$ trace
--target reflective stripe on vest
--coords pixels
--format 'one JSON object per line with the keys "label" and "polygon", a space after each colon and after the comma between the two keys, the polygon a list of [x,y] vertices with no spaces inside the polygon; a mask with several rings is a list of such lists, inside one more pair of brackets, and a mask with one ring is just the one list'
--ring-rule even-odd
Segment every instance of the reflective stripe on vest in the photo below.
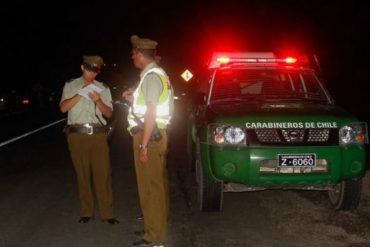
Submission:
{"label": "reflective stripe on vest", "polygon": [[131,111],[133,110],[134,114],[144,123],[144,116],[146,112],[147,108],[145,101],[144,95],[141,87],[144,80],[146,76],[150,73],[154,73],[158,75],[162,84],[162,92],[159,98],[158,104],[156,107],[156,121],[158,128],[163,129],[169,124],[171,118],[170,113],[170,96],[171,92],[170,87],[169,80],[166,74],[161,68],[156,68],[150,69],[143,75],[137,88],[133,94],[134,97],[132,109],[130,108],[128,115],[128,119],[129,125],[128,129],[130,129],[138,124],[134,121],[134,117]]}

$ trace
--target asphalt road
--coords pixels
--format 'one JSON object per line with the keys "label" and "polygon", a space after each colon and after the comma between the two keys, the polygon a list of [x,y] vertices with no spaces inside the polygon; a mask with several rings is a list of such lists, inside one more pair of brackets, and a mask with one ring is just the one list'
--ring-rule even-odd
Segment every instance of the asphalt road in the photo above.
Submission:
{"label": "asphalt road", "polygon": [[[74,172],[60,124],[49,128],[26,138],[1,148],[0,155],[0,247],[60,247],[108,247],[129,246],[137,239],[132,232],[142,228],[142,223],[135,220],[135,215],[139,212],[138,201],[131,149],[131,139],[125,130],[124,115],[119,116],[115,135],[111,144],[111,152],[115,211],[120,225],[110,225],[100,221],[99,217],[87,224],[77,224],[79,217],[77,186]],[[368,171],[364,181],[364,191],[359,208],[352,212],[334,212],[329,207],[325,192],[277,191],[268,191],[241,193],[226,193],[224,199],[224,207],[222,212],[214,213],[203,213],[198,211],[194,178],[186,165],[185,144],[185,133],[178,130],[184,130],[182,115],[178,112],[170,133],[169,171],[170,175],[171,205],[171,217],[166,247],[281,246],[370,246],[370,175]]]}

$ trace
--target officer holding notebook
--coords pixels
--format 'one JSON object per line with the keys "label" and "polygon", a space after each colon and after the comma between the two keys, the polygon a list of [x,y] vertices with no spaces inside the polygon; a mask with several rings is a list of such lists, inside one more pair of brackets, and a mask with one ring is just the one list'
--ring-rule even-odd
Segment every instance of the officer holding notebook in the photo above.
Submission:
{"label": "officer holding notebook", "polygon": [[99,56],[84,56],[81,68],[82,76],[65,83],[62,96],[60,103],[60,110],[64,113],[68,113],[67,127],[66,131],[69,149],[77,177],[80,202],[80,223],[87,223],[94,218],[94,204],[93,191],[91,183],[94,184],[101,220],[113,224],[120,223],[115,217],[113,208],[111,172],[107,134],[108,131],[105,118],[111,118],[113,109],[111,93],[109,87],[95,79],[104,64],[103,59]]}

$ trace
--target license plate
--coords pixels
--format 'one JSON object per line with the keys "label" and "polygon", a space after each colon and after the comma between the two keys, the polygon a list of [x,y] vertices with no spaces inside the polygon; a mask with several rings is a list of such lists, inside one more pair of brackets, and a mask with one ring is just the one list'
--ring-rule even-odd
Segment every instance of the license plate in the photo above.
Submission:
{"label": "license plate", "polygon": [[278,167],[312,167],[316,166],[316,154],[278,154]]}

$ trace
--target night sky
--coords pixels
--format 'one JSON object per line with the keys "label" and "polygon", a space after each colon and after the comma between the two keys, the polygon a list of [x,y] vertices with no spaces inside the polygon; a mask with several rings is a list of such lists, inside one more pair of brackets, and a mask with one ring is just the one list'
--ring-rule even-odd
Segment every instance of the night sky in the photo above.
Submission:
{"label": "night sky", "polygon": [[45,3],[33,3],[29,1],[12,1],[1,6],[2,55],[6,65],[3,74],[2,88],[21,87],[25,88],[38,83],[49,89],[61,89],[65,81],[80,76],[81,55],[90,54],[100,54],[104,59],[108,68],[97,78],[111,85],[126,84],[136,80],[139,71],[132,66],[130,55],[130,44],[129,39],[132,34],[153,39],[159,42],[158,52],[162,57],[162,65],[168,72],[176,89],[181,92],[187,85],[179,76],[186,67],[196,73],[209,54],[215,50],[236,50],[267,51],[275,49],[286,50],[294,50],[316,54],[320,60],[324,78],[336,102],[363,120],[369,121],[370,115],[370,48],[369,8],[365,1],[341,1],[337,0],[315,1],[242,0],[238,1],[190,1],[172,1],[88,1],[84,2],[52,1]]}

